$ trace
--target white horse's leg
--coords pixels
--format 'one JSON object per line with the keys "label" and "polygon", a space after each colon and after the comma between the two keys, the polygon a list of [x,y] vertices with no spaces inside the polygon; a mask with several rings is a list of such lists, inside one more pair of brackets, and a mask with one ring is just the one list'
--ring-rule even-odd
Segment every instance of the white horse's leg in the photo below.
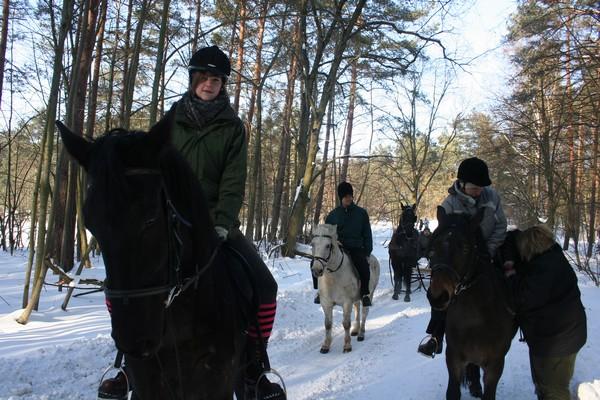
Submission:
{"label": "white horse's leg", "polygon": [[359,341],[363,341],[365,337],[365,326],[370,307],[362,307],[362,305],[361,304],[362,312],[362,316],[361,320],[359,333],[357,339]]}
{"label": "white horse's leg", "polygon": [[351,319],[352,303],[348,302],[343,304],[343,325],[345,334],[344,339],[344,344],[343,351],[344,353],[349,352],[352,350],[351,338],[350,333]]}
{"label": "white horse's leg", "polygon": [[352,324],[351,336],[357,336],[360,330],[360,318],[361,314],[360,309],[360,302],[355,302],[354,304],[355,318],[353,325]]}
{"label": "white horse's leg", "polygon": [[328,305],[322,304],[323,309],[325,317],[325,339],[320,350],[320,352],[324,354],[329,352],[332,340],[331,329],[332,331],[333,305]]}

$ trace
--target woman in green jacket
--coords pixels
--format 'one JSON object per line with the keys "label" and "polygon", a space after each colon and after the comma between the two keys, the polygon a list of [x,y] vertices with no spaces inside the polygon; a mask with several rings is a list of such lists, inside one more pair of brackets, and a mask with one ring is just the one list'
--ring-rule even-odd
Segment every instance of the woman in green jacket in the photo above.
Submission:
{"label": "woman in green jacket", "polygon": [[246,379],[246,400],[285,399],[284,393],[279,385],[269,382],[266,378],[260,379],[258,395],[253,391],[260,376],[264,371],[261,346],[261,339],[268,342],[275,319],[277,284],[254,247],[239,230],[240,223],[238,217],[242,204],[246,180],[247,140],[243,123],[231,106],[225,86],[231,71],[229,58],[216,45],[199,49],[192,57],[189,63],[189,89],[176,104],[175,124],[172,131],[172,144],[185,158],[197,176],[206,197],[217,234],[246,259],[253,274],[252,279],[258,287],[259,306],[257,310],[258,333],[254,325],[248,328],[248,357]]}
{"label": "woman in green jacket", "polygon": [[[172,134],[172,143],[181,153],[191,166],[200,182],[209,205],[210,213],[214,221],[217,234],[231,246],[244,256],[252,270],[254,280],[258,286],[260,303],[257,313],[260,335],[254,326],[250,326],[248,348],[255,350],[261,346],[259,337],[268,341],[275,320],[277,284],[251,242],[240,232],[238,215],[242,206],[246,179],[247,149],[247,140],[243,123],[231,106],[225,85],[231,70],[229,58],[216,46],[201,48],[191,58],[188,69],[190,86],[188,90],[177,103],[175,125]],[[258,378],[263,371],[262,362],[256,356],[256,351],[251,351],[247,374],[249,387],[254,387]],[[278,385],[272,384],[265,385],[267,380],[261,380],[262,385],[261,392],[282,392]]]}

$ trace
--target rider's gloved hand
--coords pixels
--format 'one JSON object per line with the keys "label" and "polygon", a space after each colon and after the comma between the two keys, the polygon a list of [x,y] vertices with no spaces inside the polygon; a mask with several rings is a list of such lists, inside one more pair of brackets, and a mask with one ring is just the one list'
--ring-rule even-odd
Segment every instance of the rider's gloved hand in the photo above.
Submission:
{"label": "rider's gloved hand", "polygon": [[516,272],[514,268],[514,262],[512,261],[506,261],[505,263],[504,261],[503,267],[504,273],[507,278],[515,274]]}
{"label": "rider's gloved hand", "polygon": [[215,229],[216,232],[220,239],[221,238],[223,240],[227,240],[228,234],[228,230],[224,227],[220,226],[216,226]]}

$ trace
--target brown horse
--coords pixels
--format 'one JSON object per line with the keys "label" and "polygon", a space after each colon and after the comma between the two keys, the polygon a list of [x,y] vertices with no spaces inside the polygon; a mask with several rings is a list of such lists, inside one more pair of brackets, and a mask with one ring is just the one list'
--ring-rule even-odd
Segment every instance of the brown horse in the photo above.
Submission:
{"label": "brown horse", "polygon": [[438,227],[433,233],[429,247],[432,270],[431,285],[427,296],[434,310],[447,310],[446,325],[446,360],[449,377],[446,398],[455,400],[461,397],[460,383],[468,364],[474,364],[484,369],[484,381],[483,400],[493,400],[496,396],[496,388],[504,367],[504,359],[516,331],[515,319],[509,308],[502,275],[492,264],[479,228],[483,214],[481,211],[471,218],[464,214],[446,214],[444,207],[438,207]]}

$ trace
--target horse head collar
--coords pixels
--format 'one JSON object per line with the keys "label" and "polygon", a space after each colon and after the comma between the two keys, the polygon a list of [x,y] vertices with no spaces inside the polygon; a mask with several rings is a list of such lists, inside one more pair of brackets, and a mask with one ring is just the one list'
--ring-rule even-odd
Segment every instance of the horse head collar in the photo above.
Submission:
{"label": "horse head collar", "polygon": [[[339,247],[337,243],[337,235],[334,233],[336,228],[334,225],[333,232],[324,228],[332,226],[330,225],[320,225],[313,236],[312,245],[313,255],[312,253],[311,271],[315,277],[320,277],[326,272],[333,273],[337,272],[341,267],[345,256],[343,251]],[[333,267],[329,264],[333,261],[332,258],[338,253],[338,249],[341,254],[339,263]],[[318,242],[314,239],[320,239],[318,238],[327,240]]]}
{"label": "horse head collar", "polygon": [[485,249],[483,245],[479,226],[483,215],[483,209],[479,210],[475,216],[471,217],[465,214],[447,214],[442,207],[438,207],[438,227],[431,236],[429,247],[429,255],[431,262],[432,277],[427,296],[433,309],[444,310],[460,295],[476,283],[481,271],[481,264],[489,261],[481,255]]}

